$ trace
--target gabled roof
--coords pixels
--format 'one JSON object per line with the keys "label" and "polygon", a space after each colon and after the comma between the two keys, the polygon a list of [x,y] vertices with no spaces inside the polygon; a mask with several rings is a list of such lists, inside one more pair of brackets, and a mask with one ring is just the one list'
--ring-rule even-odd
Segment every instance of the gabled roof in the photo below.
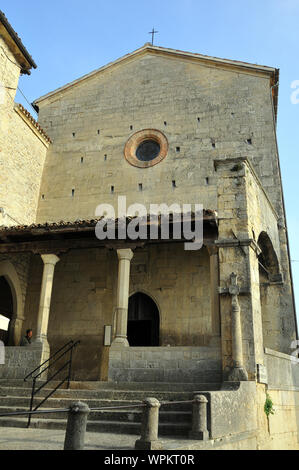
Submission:
{"label": "gabled roof", "polygon": [[29,74],[32,67],[37,69],[37,66],[29,53],[23,44],[21,40],[17,34],[8,21],[4,13],[0,9],[0,34],[3,38],[20,64],[22,73]]}
{"label": "gabled roof", "polygon": [[[279,70],[273,67],[271,67],[233,60],[218,58],[205,55],[156,46],[146,43],[144,46],[122,57],[71,82],[35,100],[33,104],[36,106],[41,102],[76,85],[100,73],[109,68],[136,57],[147,53],[182,58],[186,60],[192,60],[201,63],[238,69],[244,72],[268,75],[270,79],[271,86],[275,85],[278,82]],[[277,86],[274,92],[274,101],[275,109],[277,106]]]}

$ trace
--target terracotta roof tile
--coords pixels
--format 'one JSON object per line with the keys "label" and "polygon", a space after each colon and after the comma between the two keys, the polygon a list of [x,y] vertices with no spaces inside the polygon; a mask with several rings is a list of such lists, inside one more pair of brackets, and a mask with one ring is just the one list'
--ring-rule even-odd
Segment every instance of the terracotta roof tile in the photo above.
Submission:
{"label": "terracotta roof tile", "polygon": [[44,138],[47,142],[52,143],[51,139],[48,137],[46,133],[39,124],[33,117],[26,108],[25,108],[20,104],[16,104],[17,107],[26,117],[37,130]]}

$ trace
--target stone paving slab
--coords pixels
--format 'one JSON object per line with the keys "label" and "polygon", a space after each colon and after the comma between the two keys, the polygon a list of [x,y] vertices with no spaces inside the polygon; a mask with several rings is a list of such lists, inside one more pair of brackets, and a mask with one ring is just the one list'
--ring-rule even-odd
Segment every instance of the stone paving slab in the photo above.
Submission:
{"label": "stone paving slab", "polygon": [[[0,451],[5,450],[63,450],[65,435],[65,431],[61,430],[26,429],[18,428],[12,428],[0,427]],[[87,432],[85,438],[85,450],[134,450],[135,440],[141,437],[138,435],[127,435],[104,433],[97,433]]]}

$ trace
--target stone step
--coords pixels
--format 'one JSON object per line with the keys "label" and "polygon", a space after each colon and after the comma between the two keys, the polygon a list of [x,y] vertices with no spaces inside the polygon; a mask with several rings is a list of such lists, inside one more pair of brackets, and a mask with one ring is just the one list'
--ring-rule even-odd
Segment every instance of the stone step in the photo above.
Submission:
{"label": "stone step", "polygon": [[[133,409],[126,411],[119,410],[102,411],[94,411],[89,413],[88,421],[106,421],[135,422],[140,423],[142,418],[142,410]],[[168,422],[180,422],[191,423],[192,416],[191,411],[165,410],[160,409],[159,416],[159,422],[163,423]],[[36,415],[36,418],[41,419],[67,419],[67,412],[47,413],[43,413],[43,410],[47,410],[50,408],[44,407],[39,408],[40,414]],[[28,411],[28,408],[24,407],[16,407],[0,406],[0,413],[23,412]]]}
{"label": "stone step", "polygon": [[[142,404],[142,400],[123,400],[117,399],[113,400],[105,399],[91,399],[82,399],[90,408],[109,407],[113,406],[117,407],[118,406],[137,405]],[[5,397],[1,397],[1,406],[8,406],[25,407],[28,409],[30,405],[30,397],[7,396]],[[72,398],[51,398],[53,397],[47,399],[47,400],[43,406],[47,407],[48,409],[55,408],[68,408],[75,400]],[[182,404],[164,405],[169,410],[186,411],[190,410],[191,404],[185,403],[187,404]],[[41,402],[38,398],[34,400],[34,407]]]}
{"label": "stone step", "polygon": [[[160,401],[191,400],[193,396],[192,392],[163,391],[155,390],[148,391],[140,390],[142,391],[124,390],[90,390],[68,389],[60,389],[52,394],[52,398],[71,398],[75,400],[82,399],[108,399],[112,400],[116,399],[135,400],[142,400],[148,397],[155,397]],[[0,396],[3,397],[8,396],[31,397],[31,389],[19,387],[8,387],[0,386]],[[43,388],[38,392],[37,397],[44,397],[51,393],[52,389]]]}
{"label": "stone step", "polygon": [[[98,432],[126,434],[136,434],[139,438],[141,430],[141,424],[134,422],[108,421],[88,421],[87,426],[87,431],[94,432]],[[187,436],[190,429],[190,423],[180,422],[182,423],[159,423],[159,436]],[[66,419],[48,419],[32,418],[30,427],[44,429],[57,429],[66,430]],[[7,427],[27,427],[27,418],[19,418],[15,417],[11,418],[0,418],[0,426]]]}
{"label": "stone step", "polygon": [[[185,392],[202,391],[207,391],[220,390],[221,384],[219,383],[179,383],[147,382],[118,382],[88,381],[84,382],[80,381],[70,381],[70,389],[89,390],[129,390],[136,391],[148,390]],[[32,388],[32,381],[24,382],[24,380],[18,379],[0,379],[0,387],[11,387]],[[47,386],[47,388],[54,388],[58,385],[59,381],[51,381]],[[39,385],[46,383],[43,381],[39,381]],[[66,389],[66,384],[64,384],[62,388]]]}

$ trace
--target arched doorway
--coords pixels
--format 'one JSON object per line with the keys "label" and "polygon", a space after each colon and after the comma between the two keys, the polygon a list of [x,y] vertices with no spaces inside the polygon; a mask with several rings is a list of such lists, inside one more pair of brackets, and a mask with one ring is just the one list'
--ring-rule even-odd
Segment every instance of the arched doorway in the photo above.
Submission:
{"label": "arched doorway", "polygon": [[8,345],[9,337],[9,330],[10,322],[13,316],[13,298],[10,286],[5,277],[0,275],[0,340],[3,341],[5,345]]}
{"label": "arched doorway", "polygon": [[138,291],[129,298],[128,317],[128,322],[127,337],[130,346],[159,346],[159,312],[157,306],[150,296]]}

